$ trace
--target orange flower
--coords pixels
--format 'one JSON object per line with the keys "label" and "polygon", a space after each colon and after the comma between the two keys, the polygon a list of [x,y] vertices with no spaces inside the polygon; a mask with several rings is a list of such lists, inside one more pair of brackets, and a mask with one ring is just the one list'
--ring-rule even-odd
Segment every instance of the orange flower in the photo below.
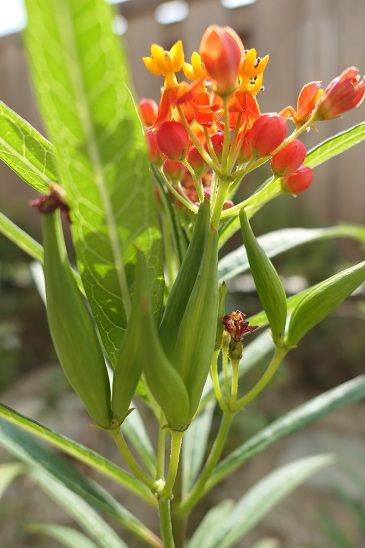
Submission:
{"label": "orange flower", "polygon": [[311,115],[314,109],[319,98],[323,95],[323,91],[321,88],[321,81],[314,81],[304,85],[301,90],[298,97],[297,104],[297,110],[294,117],[295,121],[297,125],[301,125],[307,121]]}
{"label": "orange flower", "polygon": [[325,90],[324,93],[317,106],[316,118],[319,120],[331,119],[339,116],[348,110],[358,107],[364,99],[365,95],[365,77],[361,81],[359,70],[355,67],[349,67],[339,76],[332,80]]}
{"label": "orange flower", "polygon": [[208,74],[215,82],[216,88],[216,93],[222,96],[230,95],[237,87],[239,71],[244,47],[238,35],[229,27],[221,27],[217,25],[211,25],[205,32],[202,38],[200,46],[200,54]]}
{"label": "orange flower", "polygon": [[149,127],[153,126],[156,121],[158,112],[158,105],[153,99],[143,98],[139,102],[139,110],[142,121],[145,127]]}

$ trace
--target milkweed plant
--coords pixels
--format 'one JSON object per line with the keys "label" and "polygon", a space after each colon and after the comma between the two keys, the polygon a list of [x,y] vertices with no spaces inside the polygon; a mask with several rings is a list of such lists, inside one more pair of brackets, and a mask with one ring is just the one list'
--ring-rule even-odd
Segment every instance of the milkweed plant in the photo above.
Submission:
{"label": "milkweed plant", "polygon": [[[160,103],[146,97],[135,104],[125,59],[118,37],[113,33],[111,8],[101,0],[27,0],[28,18],[25,41],[34,88],[49,141],[2,102],[0,106],[0,154],[3,161],[39,193],[30,203],[42,221],[43,247],[1,213],[1,232],[43,266],[48,324],[58,359],[70,384],[83,403],[93,425],[113,439],[122,457],[120,465],[6,406],[1,406],[0,442],[21,464],[7,464],[7,478],[26,473],[70,514],[81,530],[49,524],[33,525],[35,531],[51,536],[68,546],[127,547],[103,514],[122,526],[132,546],[225,548],[236,545],[276,503],[313,473],[332,462],[329,455],[314,455],[272,471],[237,501],[224,501],[209,510],[193,532],[189,526],[189,517],[204,496],[247,461],[271,445],[334,410],[365,397],[365,380],[362,376],[322,394],[281,417],[227,454],[225,447],[233,419],[238,416],[244,424],[252,403],[268,386],[288,352],[300,345],[302,338],[365,281],[365,261],[349,267],[289,298],[270,257],[316,239],[347,237],[365,243],[364,227],[351,224],[319,229],[282,229],[256,239],[250,221],[265,205],[280,196],[295,197],[312,186],[313,169],[365,139],[364,122],[326,140],[307,153],[300,136],[360,105],[365,95],[365,83],[356,67],[349,67],[324,87],[319,80],[303,85],[296,103],[277,112],[262,112],[258,101],[269,56],[259,57],[255,49],[246,49],[234,29],[212,25],[203,34],[199,49],[187,63],[180,40],[168,52],[155,43],[143,61],[147,70],[162,81]],[[251,318],[242,310],[227,310],[225,281],[250,269],[263,310]],[[138,518],[84,473],[39,442],[37,437],[112,480],[141,502]],[[244,188],[246,176],[266,163],[272,174],[240,202],[238,190]],[[143,521],[143,505],[150,505],[159,517],[160,528],[152,531]],[[242,245],[225,256],[219,251],[236,232],[240,234]],[[71,265],[63,236],[68,225],[77,262]],[[266,367],[257,374],[257,382],[249,386],[245,375],[265,359]],[[142,421],[147,412],[157,424],[155,440]],[[220,417],[220,427],[209,436],[213,414]]]}

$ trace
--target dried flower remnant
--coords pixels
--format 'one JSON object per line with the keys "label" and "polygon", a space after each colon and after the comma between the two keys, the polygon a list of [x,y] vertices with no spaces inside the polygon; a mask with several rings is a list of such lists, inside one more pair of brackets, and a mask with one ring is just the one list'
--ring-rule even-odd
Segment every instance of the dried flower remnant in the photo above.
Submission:
{"label": "dried flower remnant", "polygon": [[242,340],[245,335],[254,331],[259,327],[257,326],[250,326],[248,321],[246,319],[247,315],[240,311],[236,310],[227,315],[224,316],[222,321],[224,325],[226,330],[232,338],[233,340],[238,342]]}

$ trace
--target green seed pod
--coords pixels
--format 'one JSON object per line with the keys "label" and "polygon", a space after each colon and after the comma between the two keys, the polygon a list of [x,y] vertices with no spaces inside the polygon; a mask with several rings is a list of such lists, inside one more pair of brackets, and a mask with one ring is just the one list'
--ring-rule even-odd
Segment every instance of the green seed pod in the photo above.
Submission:
{"label": "green seed pod", "polygon": [[218,309],[218,274],[217,270],[218,258],[218,232],[210,226],[202,254],[201,265],[183,317],[177,334],[177,340],[174,352],[174,358],[178,372],[180,372],[188,391],[190,403],[190,419],[194,416],[199,404],[201,396],[209,371],[212,355],[215,347]]}
{"label": "green seed pod", "polygon": [[148,277],[146,280],[146,273],[141,266],[141,259],[137,259],[135,286],[132,302],[131,313],[127,329],[124,335],[121,350],[116,365],[113,378],[112,403],[113,418],[116,424],[121,424],[128,414],[129,407],[132,399],[136,391],[138,383],[142,373],[142,362],[137,357],[141,343],[141,332],[143,329],[144,319],[141,315],[139,307],[140,300],[145,290],[146,283],[148,283]]}
{"label": "green seed pod", "polygon": [[47,305],[47,315],[52,338],[60,363],[67,378],[72,387],[82,400],[90,416],[100,427],[109,428],[111,423],[110,388],[108,376],[104,358],[93,323],[82,295],[78,287],[69,263],[61,226],[60,213],[56,212],[42,215],[42,225],[44,245],[44,269]]}
{"label": "green seed pod", "polygon": [[151,392],[165,414],[169,428],[176,430],[183,430],[189,425],[189,398],[181,376],[173,367],[164,353],[158,334],[152,314],[148,287],[147,266],[143,254],[139,252],[137,264],[140,278],[137,297],[138,302],[136,306],[138,319],[136,323],[135,335],[139,343],[136,347],[135,357],[133,361],[135,367],[144,371],[145,377]]}
{"label": "green seed pod", "polygon": [[176,279],[169,296],[159,331],[163,347],[167,355],[170,360],[175,345],[177,332],[196,280],[200,266],[205,240],[209,225],[210,207],[209,202],[204,202],[200,206],[192,236],[191,241]]}
{"label": "green seed pod", "polygon": [[219,300],[218,309],[218,313],[217,324],[216,337],[215,350],[219,350],[222,346],[222,340],[224,328],[223,319],[225,315],[225,303],[227,292],[227,288],[225,282],[222,282],[219,287],[219,295],[218,302]]}
{"label": "green seed pod", "polygon": [[284,337],[287,312],[287,307],[285,291],[282,284],[279,276],[270,260],[258,243],[253,233],[244,209],[240,209],[240,219],[242,235],[248,258],[252,275],[254,279],[258,295],[261,303],[267,315],[271,329],[273,339],[276,344],[282,343]]}

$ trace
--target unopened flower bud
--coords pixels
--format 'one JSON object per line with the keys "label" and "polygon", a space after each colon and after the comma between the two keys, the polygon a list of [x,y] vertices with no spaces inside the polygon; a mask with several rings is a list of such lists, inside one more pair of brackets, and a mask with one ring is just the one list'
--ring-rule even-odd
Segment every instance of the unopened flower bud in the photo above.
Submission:
{"label": "unopened flower bud", "polygon": [[221,27],[217,25],[211,25],[205,32],[202,38],[200,46],[200,54],[208,74],[215,82],[216,86],[215,90],[217,94],[222,96],[230,94],[236,89],[238,82],[238,78],[242,55],[244,47],[240,38],[230,27]]}
{"label": "unopened flower bud", "polygon": [[316,113],[316,119],[321,120],[328,120],[339,116],[349,110],[358,107],[364,99],[365,95],[365,78],[360,79],[360,75],[359,70],[355,67],[349,67],[339,76],[332,80],[325,90],[323,95],[317,104]]}
{"label": "unopened flower bud", "polygon": [[169,159],[164,162],[163,166],[163,170],[165,175],[167,179],[174,183],[175,183],[181,180],[185,169],[182,163],[175,160],[171,160]]}
{"label": "unopened flower bud", "polygon": [[311,185],[313,178],[313,173],[312,169],[306,166],[302,166],[293,173],[291,175],[287,176],[282,179],[282,188],[286,191],[294,194],[298,194],[304,191]]}
{"label": "unopened flower bud", "polygon": [[282,177],[289,175],[293,173],[303,164],[306,154],[306,147],[302,142],[298,140],[294,140],[286,146],[280,151],[272,157],[271,164],[272,170],[276,176]]}
{"label": "unopened flower bud", "polygon": [[282,143],[286,136],[287,132],[287,127],[286,123],[282,117],[275,113],[266,113],[257,118],[252,127],[247,133],[247,140],[251,143],[254,153],[258,156],[265,156],[270,154]]}
{"label": "unopened flower bud", "polygon": [[162,123],[157,132],[157,141],[159,149],[170,159],[175,160],[182,160],[186,155],[189,148],[189,136],[184,126],[180,122],[172,121]]}
{"label": "unopened flower bud", "polygon": [[295,116],[295,121],[298,125],[302,125],[308,120],[312,113],[315,107],[317,102],[323,93],[321,87],[322,81],[314,81],[308,83],[303,86],[299,94],[297,102],[297,110]]}
{"label": "unopened flower bud", "polygon": [[[211,140],[212,146],[218,158],[221,158],[222,153],[223,149],[224,139],[224,133],[222,132],[218,132],[211,136]],[[206,145],[206,150],[208,150]]]}
{"label": "unopened flower bud", "polygon": [[205,161],[203,159],[201,155],[195,146],[194,146],[190,148],[187,158],[187,160],[190,165],[193,169],[194,171],[197,175],[201,175],[206,167]]}
{"label": "unopened flower bud", "polygon": [[158,112],[158,104],[152,99],[144,98],[139,101],[139,110],[142,121],[145,127],[149,127],[153,126],[156,121]]}
{"label": "unopened flower bud", "polygon": [[165,157],[164,156],[161,152],[158,145],[156,133],[154,131],[150,130],[146,132],[146,136],[148,147],[149,156],[151,163],[158,165],[162,165],[164,161]]}

